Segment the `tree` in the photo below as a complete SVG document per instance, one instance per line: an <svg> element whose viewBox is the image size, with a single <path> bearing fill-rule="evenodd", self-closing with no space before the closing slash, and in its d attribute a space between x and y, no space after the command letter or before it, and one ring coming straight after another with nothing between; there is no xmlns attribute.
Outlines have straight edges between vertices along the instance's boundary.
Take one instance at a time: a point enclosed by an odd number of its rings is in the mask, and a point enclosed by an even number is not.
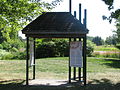
<svg viewBox="0 0 120 90"><path fill-rule="evenodd" d="M115 19L118 19L120 15L120 9L114 10L113 12L114 6L113 4L115 0L101 0L104 1L107 6L108 4L108 10L111 11L111 15L107 17L105 16L103 16L103 19L105 19L109 20L110 24L113 18Z"/></svg>
<svg viewBox="0 0 120 90"><path fill-rule="evenodd" d="M114 10L113 12L114 6L114 4L113 4L115 0L101 0L104 1L107 6L108 4L108 10L112 11L111 12L111 15L109 17L103 16L103 20L104 19L110 20L109 21L111 24L113 18L114 19L116 20L116 24L117 30L114 32L116 32L117 40L117 46L120 50L120 9ZM118 46L118 44L119 44L119 45Z"/></svg>
<svg viewBox="0 0 120 90"><path fill-rule="evenodd" d="M116 45L117 43L117 38L116 34L113 34L113 35L106 38L105 43L109 45Z"/></svg>
<svg viewBox="0 0 120 90"><path fill-rule="evenodd" d="M0 29L3 31L1 31L3 35L7 40L7 41L11 41L10 40L15 38L18 31L19 29L20 31L23 27L24 26L29 22L31 21L43 12L46 11L43 9L47 9L49 10L53 8L57 3L61 1L62 0L53 0L51 4L43 2L42 0L0 0L0 7L1 5L0 12Z"/></svg>
<svg viewBox="0 0 120 90"><path fill-rule="evenodd" d="M117 42L120 43L120 17L119 17L116 23L117 23L116 26L117 30L115 31L117 35Z"/></svg>
<svg viewBox="0 0 120 90"><path fill-rule="evenodd" d="M94 37L91 36L87 36L87 40L88 40L92 41Z"/></svg>
<svg viewBox="0 0 120 90"><path fill-rule="evenodd" d="M104 44L104 40L102 40L102 38L98 36L97 36L93 38L92 42L94 42L97 46L102 45Z"/></svg>
<svg viewBox="0 0 120 90"><path fill-rule="evenodd" d="M20 41L16 39L20 39L18 37L18 32L20 29L21 31L23 27L27 24L34 19L43 12L45 12L46 8L47 10L51 10L54 6L56 6L58 2L62 1L60 0L52 0L52 2L50 3L46 3L45 0L44 1L42 0L0 0L0 7L1 5L0 10L0 32L1 36L0 37L0 41L3 42L3 37L5 41L4 43L9 44L13 46L16 46L12 44L16 44Z"/></svg>

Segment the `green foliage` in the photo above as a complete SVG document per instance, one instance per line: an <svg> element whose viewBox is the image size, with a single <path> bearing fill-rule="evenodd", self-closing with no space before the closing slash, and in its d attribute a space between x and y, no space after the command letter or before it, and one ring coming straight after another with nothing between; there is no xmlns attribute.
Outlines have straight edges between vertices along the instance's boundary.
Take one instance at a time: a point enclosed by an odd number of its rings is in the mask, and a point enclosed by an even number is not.
<svg viewBox="0 0 120 90"><path fill-rule="evenodd" d="M0 49L0 60L2 57L3 56L7 54L8 54L10 53L4 50Z"/></svg>
<svg viewBox="0 0 120 90"><path fill-rule="evenodd" d="M1 60L11 60L12 59L14 55L11 53L7 54L4 54L6 55L2 56Z"/></svg>
<svg viewBox="0 0 120 90"><path fill-rule="evenodd" d="M3 47L1 43L0 45L0 49L3 49Z"/></svg>
<svg viewBox="0 0 120 90"><path fill-rule="evenodd" d="M96 57L100 57L111 58L120 58L120 53L119 49L118 49L114 46L109 46L111 45L107 46L95 46L95 51L92 55Z"/></svg>
<svg viewBox="0 0 120 90"><path fill-rule="evenodd" d="M26 58L26 52L17 52L12 54L14 54L14 56L10 59L12 59L25 60Z"/></svg>
<svg viewBox="0 0 120 90"><path fill-rule="evenodd" d="M115 47L116 46L110 45L112 46L108 45L105 45L101 46L95 46L95 51L118 51L120 50Z"/></svg>
<svg viewBox="0 0 120 90"><path fill-rule="evenodd" d="M120 44L117 44L116 47L117 48L120 50Z"/></svg>
<svg viewBox="0 0 120 90"><path fill-rule="evenodd" d="M37 46L36 53L36 57L38 58L45 57L49 57L64 56L68 56L68 41L64 39L58 39L60 40L56 39L43 39L42 42L40 42Z"/></svg>
<svg viewBox="0 0 120 90"><path fill-rule="evenodd" d="M105 19L109 20L110 24L111 23L113 18L116 19L118 19L120 15L120 9L114 10L113 11L114 7L114 4L113 4L115 0L101 0L104 1L107 6L108 4L108 10L111 11L110 14L110 16L105 16L104 14L103 19Z"/></svg>
<svg viewBox="0 0 120 90"><path fill-rule="evenodd" d="M116 26L117 30L115 31L116 33L117 39L116 37L117 45L116 47L119 46L120 43L120 15L119 17L116 23L117 23ZM119 47L118 48L120 49Z"/></svg>
<svg viewBox="0 0 120 90"><path fill-rule="evenodd" d="M116 41L117 37L114 33L113 35L106 38L105 43L108 45L116 45L117 43L117 39Z"/></svg>
<svg viewBox="0 0 120 90"><path fill-rule="evenodd" d="M94 52L93 55L94 57L98 57L111 58L120 58L120 53L118 52L111 52L113 51L109 52L111 51L107 51L105 52Z"/></svg>
<svg viewBox="0 0 120 90"><path fill-rule="evenodd" d="M94 37L91 36L87 36L87 40L88 40L92 41Z"/></svg>
<svg viewBox="0 0 120 90"><path fill-rule="evenodd" d="M87 56L92 56L92 54L94 50L95 44L89 40L87 40Z"/></svg>
<svg viewBox="0 0 120 90"><path fill-rule="evenodd" d="M42 39L42 41L40 40L41 41L37 43L36 56L37 58L46 57L57 57L55 56L60 57L70 56L69 55L69 43L68 39ZM92 56L92 52L94 51L94 46L96 45L92 43L92 42L88 40L87 43L87 56Z"/></svg>
<svg viewBox="0 0 120 90"><path fill-rule="evenodd" d="M17 48L14 47L10 49L10 52L19 52Z"/></svg>
<svg viewBox="0 0 120 90"><path fill-rule="evenodd" d="M1 5L0 12L0 44L2 43L5 38L5 41L10 43L14 41L18 36L18 32L20 29L21 31L23 27L38 16L43 12L45 12L45 10L51 10L54 6L58 5L56 4L62 0L51 0L53 1L52 3L48 3L42 0L0 0L0 7Z"/></svg>
<svg viewBox="0 0 120 90"><path fill-rule="evenodd" d="M97 36L93 38L92 42L94 42L97 46L105 44L104 43L104 41L101 37Z"/></svg>
<svg viewBox="0 0 120 90"><path fill-rule="evenodd" d="M0 49L0 59L3 60L7 60L12 59L13 55L12 53L11 55L11 53L4 50Z"/></svg>
<svg viewBox="0 0 120 90"><path fill-rule="evenodd" d="M14 49L15 51L15 48L18 49L25 47L25 42L20 40L21 39L14 39L16 40L11 40L11 42L6 42L5 40L2 44L4 50L11 51ZM16 51L17 51L17 50L16 49Z"/></svg>

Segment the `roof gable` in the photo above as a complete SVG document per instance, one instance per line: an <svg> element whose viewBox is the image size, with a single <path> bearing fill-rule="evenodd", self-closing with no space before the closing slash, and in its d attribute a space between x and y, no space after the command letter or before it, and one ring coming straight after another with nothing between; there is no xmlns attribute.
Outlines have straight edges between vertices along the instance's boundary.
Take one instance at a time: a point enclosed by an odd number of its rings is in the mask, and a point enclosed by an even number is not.
<svg viewBox="0 0 120 90"><path fill-rule="evenodd" d="M25 27L22 31L24 34L54 34L52 33L57 34L55 33L60 34L62 33L67 34L73 34L77 33L82 34L87 34L88 32L88 31L82 23L71 14L68 12L48 12L44 13L37 18Z"/></svg>

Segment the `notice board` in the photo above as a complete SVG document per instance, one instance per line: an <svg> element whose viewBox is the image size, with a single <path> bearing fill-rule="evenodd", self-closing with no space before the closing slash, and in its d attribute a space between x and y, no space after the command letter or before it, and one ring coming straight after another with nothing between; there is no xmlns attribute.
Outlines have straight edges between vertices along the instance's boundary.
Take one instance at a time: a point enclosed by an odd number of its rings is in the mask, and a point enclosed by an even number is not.
<svg viewBox="0 0 120 90"><path fill-rule="evenodd" d="M82 41L74 41L70 42L70 66L73 67L82 67Z"/></svg>

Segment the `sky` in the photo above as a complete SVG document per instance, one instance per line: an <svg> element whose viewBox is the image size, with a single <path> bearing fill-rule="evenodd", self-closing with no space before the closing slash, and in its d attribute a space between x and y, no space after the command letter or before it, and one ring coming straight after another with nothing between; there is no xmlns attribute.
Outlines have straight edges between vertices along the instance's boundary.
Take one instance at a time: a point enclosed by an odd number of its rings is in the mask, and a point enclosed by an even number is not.
<svg viewBox="0 0 120 90"><path fill-rule="evenodd" d="M109 21L105 20L102 19L103 14L104 15L109 16L110 14L109 10L108 9L106 4L101 0L72 0L72 14L75 10L77 13L77 18L78 16L79 11L78 13L79 3L83 4L82 5L82 12L83 13L85 8L86 10L87 8L87 28L89 29L89 33L88 36L94 36L92 37L98 36L102 37L104 39L107 37L112 35L114 30L116 30L115 25L114 23L110 24ZM56 12L68 12L69 10L69 0L63 0L63 2L61 2L59 6L58 4L56 8L51 11ZM115 0L115 9L120 8L118 4L120 3L120 0ZM84 15L82 14L82 16L83 17Z"/></svg>
<svg viewBox="0 0 120 90"><path fill-rule="evenodd" d="M116 30L114 22L111 24L108 22L110 21L104 20L102 18L103 15L109 16L110 14L109 10L108 9L106 4L101 0L72 0L72 14L75 10L77 13L77 17L78 19L79 9L78 11L79 7L79 3L83 4L82 5L82 19L83 17L84 9L87 9L87 27L89 30L88 36L94 36L92 37L99 36L103 39L104 39L105 41L106 37L112 36L114 34L113 31ZM51 11L53 12L68 12L69 10L69 0L63 0L63 2L61 2L61 3L57 5L58 6ZM115 7L113 8L117 9L120 8L120 0L113 0L115 1L114 4ZM52 0L42 0L48 2L54 1ZM22 33L20 32L19 34L21 35ZM23 37L25 36L23 35L22 35Z"/></svg>

